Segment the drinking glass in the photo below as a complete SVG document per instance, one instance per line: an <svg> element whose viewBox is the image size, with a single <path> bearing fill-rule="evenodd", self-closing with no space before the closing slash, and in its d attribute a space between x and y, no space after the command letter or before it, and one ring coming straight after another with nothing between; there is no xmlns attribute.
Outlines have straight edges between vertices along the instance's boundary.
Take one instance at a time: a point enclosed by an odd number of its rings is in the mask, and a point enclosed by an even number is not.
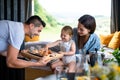
<svg viewBox="0 0 120 80"><path fill-rule="evenodd" d="M67 78L67 74L65 69L61 66L58 66L55 68L56 80L69 80Z"/></svg>

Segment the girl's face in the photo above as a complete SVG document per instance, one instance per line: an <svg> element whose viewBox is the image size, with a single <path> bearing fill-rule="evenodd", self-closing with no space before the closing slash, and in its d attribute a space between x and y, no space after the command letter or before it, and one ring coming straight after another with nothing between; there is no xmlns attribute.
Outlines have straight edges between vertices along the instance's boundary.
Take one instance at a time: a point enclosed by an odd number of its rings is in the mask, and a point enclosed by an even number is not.
<svg viewBox="0 0 120 80"><path fill-rule="evenodd" d="M61 32L61 37L62 41L66 42L70 40L71 38L71 36L67 33L64 31Z"/></svg>
<svg viewBox="0 0 120 80"><path fill-rule="evenodd" d="M80 36L84 36L89 34L90 30L88 30L88 29L84 27L85 26L80 23L78 23L78 30L77 28L78 32L79 37Z"/></svg>

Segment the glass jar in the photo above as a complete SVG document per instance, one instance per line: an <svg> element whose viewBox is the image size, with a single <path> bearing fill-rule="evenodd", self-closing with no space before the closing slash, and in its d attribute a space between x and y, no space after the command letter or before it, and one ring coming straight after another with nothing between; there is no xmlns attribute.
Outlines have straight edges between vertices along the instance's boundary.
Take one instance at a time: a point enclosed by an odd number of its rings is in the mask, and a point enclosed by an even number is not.
<svg viewBox="0 0 120 80"><path fill-rule="evenodd" d="M79 50L80 53L78 57L80 57L77 59L79 59L76 66L75 79L76 80L90 80L90 70L88 62L88 58L89 58L86 54L85 48L84 50Z"/></svg>

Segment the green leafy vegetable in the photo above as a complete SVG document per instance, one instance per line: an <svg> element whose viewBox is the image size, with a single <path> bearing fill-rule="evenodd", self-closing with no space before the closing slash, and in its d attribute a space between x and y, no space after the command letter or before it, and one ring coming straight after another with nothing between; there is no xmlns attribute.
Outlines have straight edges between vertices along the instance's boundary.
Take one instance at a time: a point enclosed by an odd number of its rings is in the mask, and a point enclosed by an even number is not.
<svg viewBox="0 0 120 80"><path fill-rule="evenodd" d="M120 52L118 47L116 50L115 49L113 53L112 53L115 58L117 61L120 67Z"/></svg>

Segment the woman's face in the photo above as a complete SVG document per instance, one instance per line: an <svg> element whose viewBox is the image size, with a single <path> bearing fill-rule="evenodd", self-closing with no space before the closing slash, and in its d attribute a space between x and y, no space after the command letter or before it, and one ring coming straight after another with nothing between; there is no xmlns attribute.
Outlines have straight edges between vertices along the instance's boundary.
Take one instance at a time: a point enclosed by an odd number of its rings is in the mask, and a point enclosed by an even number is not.
<svg viewBox="0 0 120 80"><path fill-rule="evenodd" d="M88 29L84 27L85 26L80 23L78 23L78 29L77 29L79 37L80 36L84 36L89 34L90 30L88 30Z"/></svg>

